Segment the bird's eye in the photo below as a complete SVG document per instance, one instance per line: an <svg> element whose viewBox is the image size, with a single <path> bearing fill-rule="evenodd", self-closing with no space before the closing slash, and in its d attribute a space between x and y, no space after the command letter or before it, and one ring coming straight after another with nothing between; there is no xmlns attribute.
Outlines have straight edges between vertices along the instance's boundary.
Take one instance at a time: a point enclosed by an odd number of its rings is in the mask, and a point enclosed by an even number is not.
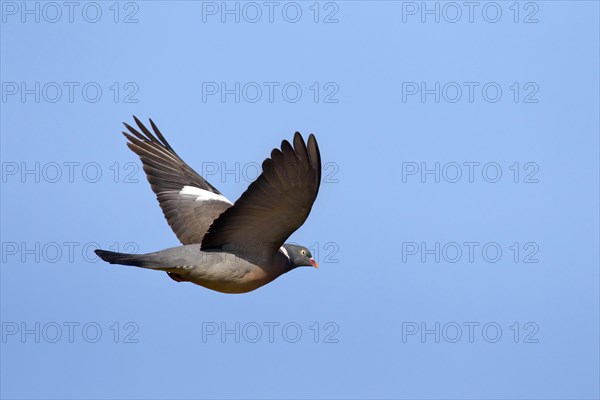
<svg viewBox="0 0 600 400"><path fill-rule="evenodd" d="M304 255L306 255L306 251L305 250L301 250L301 254Z"/></svg>

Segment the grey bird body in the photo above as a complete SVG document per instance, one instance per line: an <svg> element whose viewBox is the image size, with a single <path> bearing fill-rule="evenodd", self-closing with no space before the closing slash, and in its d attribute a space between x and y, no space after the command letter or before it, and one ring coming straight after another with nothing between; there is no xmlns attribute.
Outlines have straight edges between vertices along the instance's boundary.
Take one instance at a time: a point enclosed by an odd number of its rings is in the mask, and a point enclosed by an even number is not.
<svg viewBox="0 0 600 400"><path fill-rule="evenodd" d="M199 244L174 247L151 253L130 255L100 250L96 251L100 257L111 263L136 266L168 272L175 281L187 281L217 291L225 293L245 293L256 289L270 282L291 269L288 258L281 252L277 252L272 259L246 259L239 255L232 253L215 250L202 251Z"/></svg>
<svg viewBox="0 0 600 400"><path fill-rule="evenodd" d="M167 221L183 245L147 254L123 254L97 249L96 254L108 263L137 266L148 269L164 271L176 282L191 282L222 293L245 293L267 284L288 271L301 266L318 266L307 247L283 243L307 218L318 193L321 175L321 160L316 140L312 134L306 143L297 131L292 144L284 140L280 149L274 149L262 165L262 173L233 205L213 186L191 168L178 156L152 121L150 120L154 135L134 116L139 131L126 123L127 132L123 132L129 141L128 147L140 157L149 182Z"/></svg>

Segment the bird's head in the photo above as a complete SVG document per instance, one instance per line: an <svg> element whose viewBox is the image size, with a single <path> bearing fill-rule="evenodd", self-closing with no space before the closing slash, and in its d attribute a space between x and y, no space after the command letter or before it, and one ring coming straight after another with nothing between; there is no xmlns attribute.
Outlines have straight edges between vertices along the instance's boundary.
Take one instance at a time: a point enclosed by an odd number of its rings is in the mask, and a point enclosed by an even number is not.
<svg viewBox="0 0 600 400"><path fill-rule="evenodd" d="M292 268L303 266L310 266L318 268L318 264L312 257L310 250L306 247L292 244L285 244L281 247L286 251L281 251L289 258Z"/></svg>

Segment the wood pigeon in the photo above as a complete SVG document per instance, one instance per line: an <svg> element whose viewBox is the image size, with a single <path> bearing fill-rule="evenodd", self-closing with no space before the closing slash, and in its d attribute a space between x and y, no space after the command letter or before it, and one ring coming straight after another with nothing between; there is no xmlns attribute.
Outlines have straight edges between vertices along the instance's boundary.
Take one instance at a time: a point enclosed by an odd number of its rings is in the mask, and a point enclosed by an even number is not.
<svg viewBox="0 0 600 400"><path fill-rule="evenodd" d="M271 155L262 164L262 173L233 204L214 187L184 162L171 147L152 120L150 124L154 134L134 116L138 130L124 122L128 132L122 132L128 140L127 146L140 157L150 185L157 198L166 219L183 245L147 254L126 254L97 249L95 253L108 263L129 265L167 272L177 282L187 281L222 293L244 293L257 289L296 267L305 266L319 267L308 248L283 242L304 223L318 194L321 178L321 160L316 138L311 134L306 143L298 131L294 135L293 146L286 140L282 141L281 148L272 150Z"/></svg>

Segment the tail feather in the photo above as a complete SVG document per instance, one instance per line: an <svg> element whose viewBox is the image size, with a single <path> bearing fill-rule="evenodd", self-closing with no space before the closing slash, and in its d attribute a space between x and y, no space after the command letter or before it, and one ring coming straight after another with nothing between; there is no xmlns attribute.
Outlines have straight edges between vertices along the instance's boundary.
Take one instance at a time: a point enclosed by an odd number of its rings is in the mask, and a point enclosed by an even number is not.
<svg viewBox="0 0 600 400"><path fill-rule="evenodd" d="M145 255L135 254L130 254L114 252L105 250L97 249L94 253L103 260L109 263L114 264L128 265L149 268L156 269L154 268L158 268L150 262Z"/></svg>

